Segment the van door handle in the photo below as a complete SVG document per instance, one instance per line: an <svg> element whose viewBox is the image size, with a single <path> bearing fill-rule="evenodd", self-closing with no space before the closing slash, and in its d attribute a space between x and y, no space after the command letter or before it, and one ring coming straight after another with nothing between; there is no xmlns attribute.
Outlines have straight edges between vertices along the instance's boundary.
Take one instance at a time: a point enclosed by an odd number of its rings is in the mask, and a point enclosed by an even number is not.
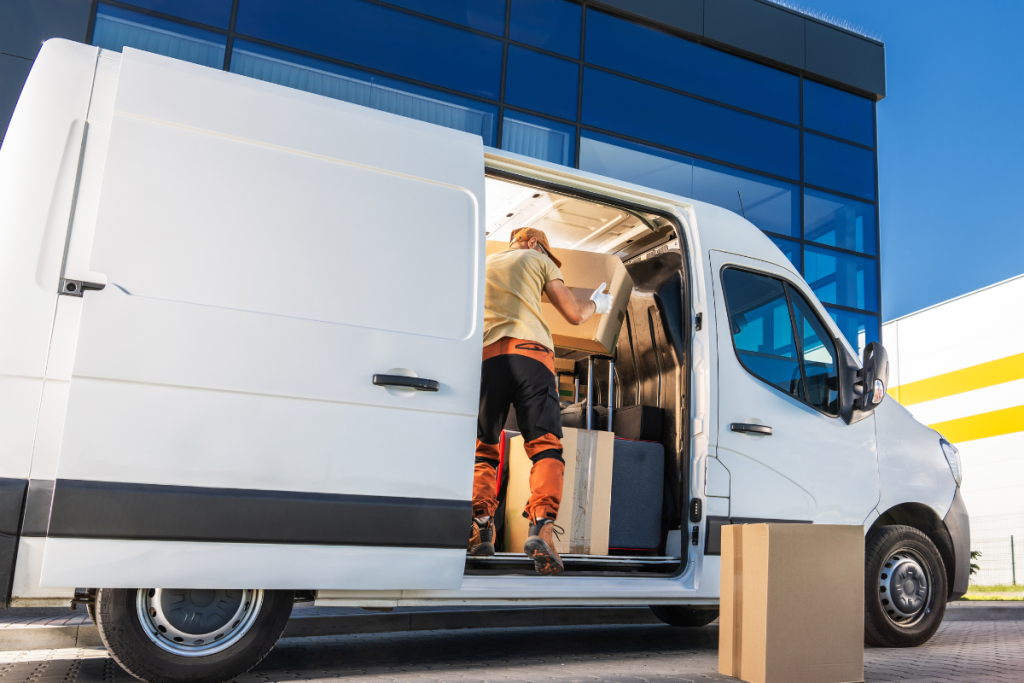
<svg viewBox="0 0 1024 683"><path fill-rule="evenodd" d="M748 433L768 435L772 435L773 431L770 426L757 424L745 423L732 423L730 426L731 432Z"/></svg>
<svg viewBox="0 0 1024 683"><path fill-rule="evenodd" d="M440 385L438 381L423 378L398 375L375 374L373 377L373 384L377 386L390 387L411 388L419 391L432 392L438 392Z"/></svg>

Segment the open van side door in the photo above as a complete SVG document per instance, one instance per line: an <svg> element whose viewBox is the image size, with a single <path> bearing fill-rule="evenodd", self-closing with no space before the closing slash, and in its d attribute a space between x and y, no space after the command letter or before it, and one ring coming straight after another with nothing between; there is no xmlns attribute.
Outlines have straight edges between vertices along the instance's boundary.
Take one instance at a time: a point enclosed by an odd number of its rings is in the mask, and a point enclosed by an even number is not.
<svg viewBox="0 0 1024 683"><path fill-rule="evenodd" d="M311 589L456 589L462 580L469 523L482 334L484 172L482 142L478 137L176 60L125 48L107 120L89 132L106 145L100 184L85 167L65 265L65 282L86 282L71 319L78 331L41 577L43 586ZM106 278L105 289L89 292L88 280Z"/></svg>

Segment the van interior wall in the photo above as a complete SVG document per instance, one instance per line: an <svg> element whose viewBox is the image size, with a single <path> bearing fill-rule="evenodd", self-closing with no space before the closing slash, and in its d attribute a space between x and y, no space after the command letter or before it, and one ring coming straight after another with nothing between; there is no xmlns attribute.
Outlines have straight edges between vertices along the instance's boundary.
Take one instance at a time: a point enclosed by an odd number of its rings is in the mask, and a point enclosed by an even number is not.
<svg viewBox="0 0 1024 683"><path fill-rule="evenodd" d="M666 532L680 528L682 513L686 506L687 442L685 329L683 260L678 250L625 264L635 284L626 318L615 349L615 408L637 405L656 406L663 411L662 441L666 457L666 493L663 512L663 546ZM595 363L595 404L608 405L608 373L603 363ZM585 367L580 376L585 377Z"/></svg>

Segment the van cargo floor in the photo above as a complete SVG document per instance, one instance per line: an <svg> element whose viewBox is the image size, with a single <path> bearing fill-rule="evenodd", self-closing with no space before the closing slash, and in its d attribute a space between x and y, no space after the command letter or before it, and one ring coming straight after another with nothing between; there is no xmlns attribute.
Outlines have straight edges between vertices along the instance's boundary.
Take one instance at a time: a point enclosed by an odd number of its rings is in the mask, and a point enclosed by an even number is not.
<svg viewBox="0 0 1024 683"><path fill-rule="evenodd" d="M622 556L561 554L567 572L649 572L662 574L669 573L680 564L680 558L659 556ZM491 557L480 557L467 555L466 570L467 574L501 572L510 573L534 573L534 562L522 553L506 553L500 552Z"/></svg>

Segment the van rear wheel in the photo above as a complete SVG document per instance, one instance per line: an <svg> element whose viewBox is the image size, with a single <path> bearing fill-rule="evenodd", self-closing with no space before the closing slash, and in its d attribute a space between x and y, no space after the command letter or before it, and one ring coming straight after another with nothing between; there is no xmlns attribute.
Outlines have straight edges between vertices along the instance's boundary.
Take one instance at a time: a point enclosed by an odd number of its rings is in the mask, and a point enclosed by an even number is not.
<svg viewBox="0 0 1024 683"><path fill-rule="evenodd" d="M716 609L698 609L677 605L651 605L650 609L656 617L666 624L677 627L703 627L717 619L720 611Z"/></svg>
<svg viewBox="0 0 1024 683"><path fill-rule="evenodd" d="M879 527L867 538L865 556L865 642L884 647L915 647L928 641L941 624L945 611L948 592L945 567L937 548L924 533L910 526L895 525Z"/></svg>
<svg viewBox="0 0 1024 683"><path fill-rule="evenodd" d="M246 672L262 660L271 650L283 632L291 613L294 591L168 589L99 589L95 602L95 623L105 645L114 659L131 674L149 683L168 683L184 681L191 683L222 683Z"/></svg>

